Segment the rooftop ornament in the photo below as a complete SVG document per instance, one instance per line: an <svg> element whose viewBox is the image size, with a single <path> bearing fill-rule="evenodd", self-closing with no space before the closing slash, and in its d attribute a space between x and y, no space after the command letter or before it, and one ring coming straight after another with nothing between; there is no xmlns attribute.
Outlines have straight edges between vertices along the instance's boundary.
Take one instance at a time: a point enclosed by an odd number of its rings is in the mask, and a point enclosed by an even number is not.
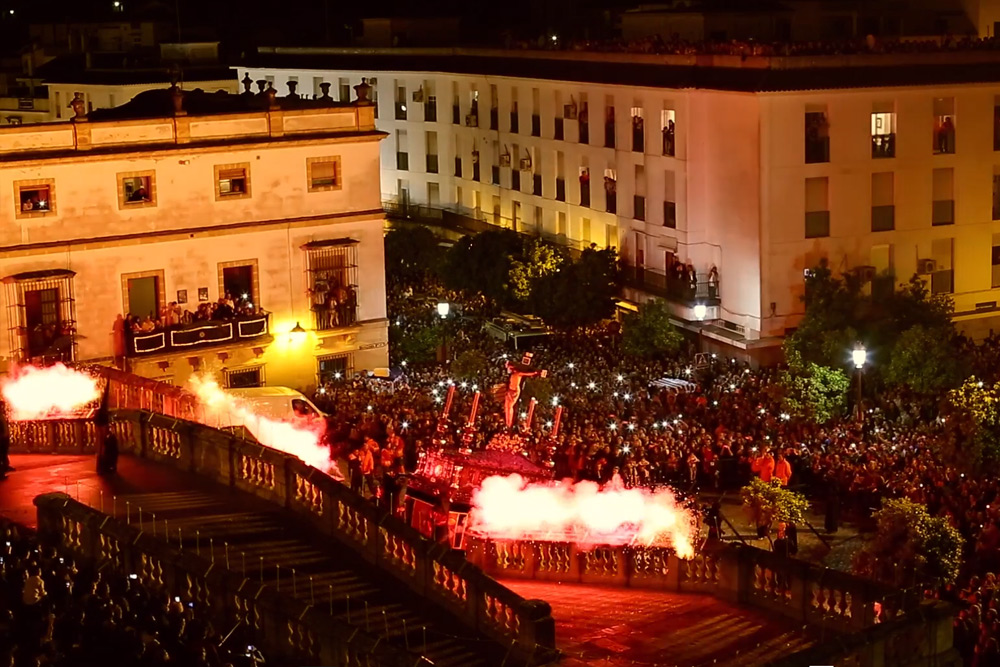
<svg viewBox="0 0 1000 667"><path fill-rule="evenodd" d="M363 77L360 84L354 86L357 97L355 104L362 106L367 106L372 104L371 100L368 98L371 93L372 87L367 81L367 78Z"/></svg>

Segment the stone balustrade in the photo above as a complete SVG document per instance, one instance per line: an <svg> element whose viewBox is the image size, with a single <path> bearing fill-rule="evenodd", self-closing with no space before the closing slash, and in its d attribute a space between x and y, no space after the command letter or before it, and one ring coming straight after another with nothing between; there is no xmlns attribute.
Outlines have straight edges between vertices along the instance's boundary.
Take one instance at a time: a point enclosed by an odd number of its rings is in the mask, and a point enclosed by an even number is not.
<svg viewBox="0 0 1000 667"><path fill-rule="evenodd" d="M295 512L300 520L358 554L384 578L395 581L473 631L511 649L508 664L524 662L534 653L536 665L541 656L555 653L555 628L548 603L526 600L493 579L459 553L428 540L395 517L386 514L342 484L296 458L224 431L162 415L138 410L116 410L112 426L119 438L120 450L170 465L253 495Z"/></svg>
<svg viewBox="0 0 1000 667"><path fill-rule="evenodd" d="M190 550L183 550L135 527L108 517L58 492L37 497L38 535L43 544L53 545L72 554L78 560L101 568L108 567L123 575L132 574L151 591L163 591L206 609L220 627L230 628L240 622L249 630L255 642L270 654L298 663L359 667L375 664L391 667L411 667L426 663L416 656L338 618L345 610L343 601L316 601L315 605L281 594L273 587L248 578Z"/></svg>
<svg viewBox="0 0 1000 667"><path fill-rule="evenodd" d="M19 453L84 454L91 454L96 451L97 439L97 430L93 423L86 419L19 422L9 422L9 432L11 444L11 451Z"/></svg>

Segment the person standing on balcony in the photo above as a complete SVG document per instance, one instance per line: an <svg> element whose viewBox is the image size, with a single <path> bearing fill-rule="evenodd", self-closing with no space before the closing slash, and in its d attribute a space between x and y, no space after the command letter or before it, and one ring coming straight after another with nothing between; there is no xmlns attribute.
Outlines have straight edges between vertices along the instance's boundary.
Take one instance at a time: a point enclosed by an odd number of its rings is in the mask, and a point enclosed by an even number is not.
<svg viewBox="0 0 1000 667"><path fill-rule="evenodd" d="M719 278L719 272L716 266L712 265L709 272L707 280L708 284L709 298L714 299L718 298Z"/></svg>

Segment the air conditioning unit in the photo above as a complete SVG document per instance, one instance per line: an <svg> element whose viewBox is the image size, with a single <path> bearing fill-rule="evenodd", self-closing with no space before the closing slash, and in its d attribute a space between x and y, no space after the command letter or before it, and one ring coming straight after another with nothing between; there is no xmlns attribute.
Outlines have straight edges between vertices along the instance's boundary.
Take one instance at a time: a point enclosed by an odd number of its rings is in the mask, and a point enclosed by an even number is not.
<svg viewBox="0 0 1000 667"><path fill-rule="evenodd" d="M478 116L474 114L466 114L465 120L466 126L471 127L478 127Z"/></svg>
<svg viewBox="0 0 1000 667"><path fill-rule="evenodd" d="M871 266L860 266L853 269L862 283L867 283L873 281L877 272L875 267Z"/></svg>
<svg viewBox="0 0 1000 667"><path fill-rule="evenodd" d="M412 93L412 99L414 103L423 103L424 99L424 93L422 87Z"/></svg>
<svg viewBox="0 0 1000 667"><path fill-rule="evenodd" d="M527 158L522 158L519 163L521 171L530 171L532 166L531 157Z"/></svg>
<svg viewBox="0 0 1000 667"><path fill-rule="evenodd" d="M936 259L918 259L917 266L917 273L923 275L933 274L937 269Z"/></svg>
<svg viewBox="0 0 1000 667"><path fill-rule="evenodd" d="M511 157L509 153L504 153L499 156L499 165L502 167L511 167Z"/></svg>
<svg viewBox="0 0 1000 667"><path fill-rule="evenodd" d="M564 118L569 119L577 119L578 115L577 111L577 107L575 103L573 103L564 105Z"/></svg>

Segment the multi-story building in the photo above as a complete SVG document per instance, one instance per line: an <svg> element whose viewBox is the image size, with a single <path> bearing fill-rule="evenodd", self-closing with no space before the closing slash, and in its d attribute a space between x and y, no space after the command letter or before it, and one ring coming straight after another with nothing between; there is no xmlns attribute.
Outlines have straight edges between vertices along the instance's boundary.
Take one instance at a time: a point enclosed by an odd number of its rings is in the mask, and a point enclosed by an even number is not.
<svg viewBox="0 0 1000 667"><path fill-rule="evenodd" d="M271 81L279 88L293 80L309 91L327 81L343 92L366 76L377 85L378 127L390 136L382 145L382 193L388 203L439 208L577 244L617 245L628 267L629 297L640 301L652 294L671 299L676 316L700 329L705 339L765 357L803 314L804 272L824 258L838 271L858 271L875 291L923 274L934 290L954 295L957 320L972 329L987 329L996 318L1000 281L1000 54L994 50L779 57L458 50L348 50L261 48L255 60L238 70L239 77ZM683 274L690 262L697 277L695 286Z"/></svg>
<svg viewBox="0 0 1000 667"><path fill-rule="evenodd" d="M139 374L180 383L197 370L214 372L230 386L283 385L306 389L321 375L385 367L388 359L382 234L384 223L378 188L378 142L385 136L374 128L374 108L363 101L345 104L250 94L188 93L167 89L145 92L125 106L88 115L81 103L71 121L0 129L0 222L5 228L0 254L4 306L0 323L10 333L0 341L0 351L7 366L43 357L116 364ZM209 317L210 306L229 299Z"/></svg>

